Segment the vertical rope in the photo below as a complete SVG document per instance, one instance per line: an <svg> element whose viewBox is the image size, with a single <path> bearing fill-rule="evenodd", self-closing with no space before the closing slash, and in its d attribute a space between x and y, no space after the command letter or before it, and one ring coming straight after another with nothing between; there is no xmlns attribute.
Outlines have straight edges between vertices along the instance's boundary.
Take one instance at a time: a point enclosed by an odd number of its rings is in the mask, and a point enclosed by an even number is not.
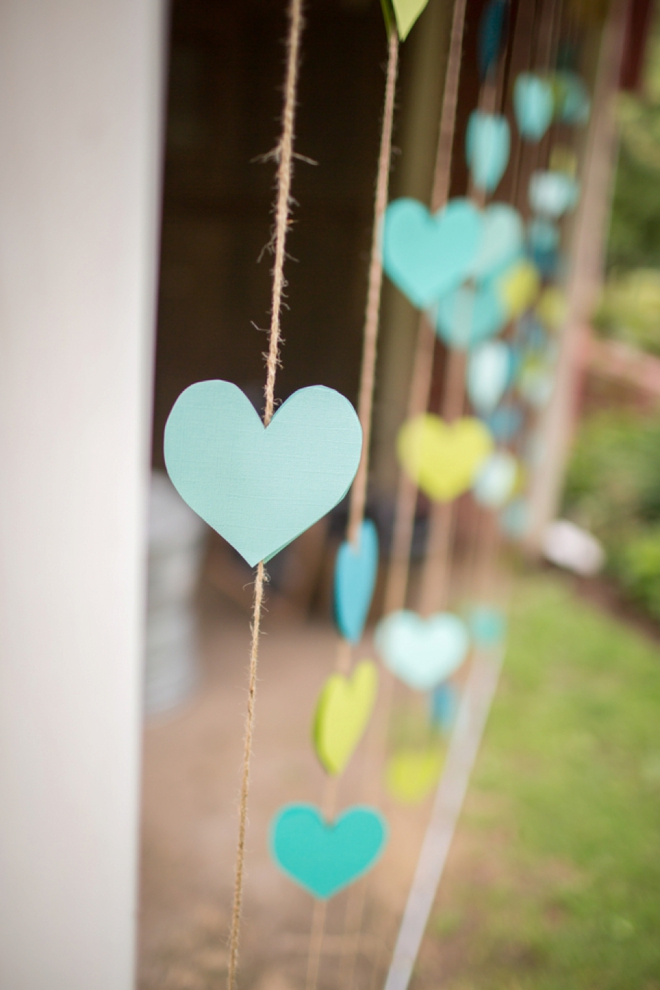
<svg viewBox="0 0 660 990"><path fill-rule="evenodd" d="M363 352L358 403L358 413L363 433L363 447L358 469L351 491L349 511L348 538L355 545L358 540L359 531L364 515L366 496L376 358L382 282L382 263L379 240L382 219L387 205L392 142L394 103L398 63L399 42L397 32L393 29L390 33L384 109L374 206L374 216L364 328Z"/></svg>
<svg viewBox="0 0 660 990"><path fill-rule="evenodd" d="M288 15L287 58L281 136L273 156L278 163L276 184L277 192L273 238L274 256L269 344L266 360L267 374L265 392L264 426L268 427L273 415L275 400L274 393L281 339L281 317L282 299L286 282L284 277L285 245L290 222L291 191L295 116L300 44L303 25L302 0L290 0ZM245 727L243 763L239 803L239 824L235 868L235 879L229 945L229 957L227 983L228 990L234 990L238 963L244 874L245 844L256 689L259 638L264 591L267 576L263 561L258 564L255 584L249 670L248 700Z"/></svg>

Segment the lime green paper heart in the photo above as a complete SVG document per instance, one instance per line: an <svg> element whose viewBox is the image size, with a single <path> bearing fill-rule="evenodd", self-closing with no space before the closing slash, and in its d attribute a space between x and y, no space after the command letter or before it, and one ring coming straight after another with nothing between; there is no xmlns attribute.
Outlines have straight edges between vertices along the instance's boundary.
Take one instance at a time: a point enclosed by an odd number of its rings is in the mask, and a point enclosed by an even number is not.
<svg viewBox="0 0 660 990"><path fill-rule="evenodd" d="M338 775L342 773L351 757L368 723L376 697L378 681L377 667L372 660L364 660L357 664L350 678L336 673L327 679L318 700L313 725L313 742L318 758L328 773Z"/></svg>
<svg viewBox="0 0 660 990"><path fill-rule="evenodd" d="M403 42L413 26L427 5L428 0L392 0L392 6L394 10L399 37Z"/></svg>
<svg viewBox="0 0 660 990"><path fill-rule="evenodd" d="M466 417L458 420L450 425L434 414L424 414L408 420L400 430L397 440L397 450L401 464L408 475L429 498L443 502L452 500L470 488L482 463L491 452L493 444L491 433L478 419Z"/></svg>
<svg viewBox="0 0 660 990"><path fill-rule="evenodd" d="M403 803L415 803L422 800L435 785L439 778L443 763L442 754L436 749L428 750L404 750L394 755L388 762L386 773L386 782L389 793L396 799Z"/></svg>

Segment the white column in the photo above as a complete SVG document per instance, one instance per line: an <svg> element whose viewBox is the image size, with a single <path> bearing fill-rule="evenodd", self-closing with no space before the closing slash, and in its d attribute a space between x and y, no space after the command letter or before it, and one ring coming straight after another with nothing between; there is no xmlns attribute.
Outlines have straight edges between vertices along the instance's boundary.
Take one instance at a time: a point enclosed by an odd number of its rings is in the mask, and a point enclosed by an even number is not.
<svg viewBox="0 0 660 990"><path fill-rule="evenodd" d="M148 459L160 158L163 28L162 0L4 0L0 6L0 688L0 986L6 990L129 990L134 978L144 560L144 517Z"/></svg>

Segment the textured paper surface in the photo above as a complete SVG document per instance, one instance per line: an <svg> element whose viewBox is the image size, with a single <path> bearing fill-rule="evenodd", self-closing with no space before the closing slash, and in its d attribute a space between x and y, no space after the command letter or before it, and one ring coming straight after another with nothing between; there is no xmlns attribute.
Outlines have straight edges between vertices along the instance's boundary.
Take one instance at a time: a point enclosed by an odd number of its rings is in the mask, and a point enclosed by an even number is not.
<svg viewBox="0 0 660 990"><path fill-rule="evenodd" d="M508 122L505 117L476 110L470 115L466 136L466 156L474 184L478 188L492 194L499 183L506 169L509 160L510 146L510 130Z"/></svg>
<svg viewBox="0 0 660 990"><path fill-rule="evenodd" d="M335 775L341 774L349 761L367 726L375 702L378 685L378 673L376 665L370 660L363 660L357 664L350 678L338 673L333 674L326 680L318 700L313 725L313 742L318 758L328 773Z"/></svg>
<svg viewBox="0 0 660 990"><path fill-rule="evenodd" d="M376 579L378 564L378 536L376 528L372 521L366 520L362 523L359 533L359 541L356 549L348 540L342 543L337 554L334 577L334 594L335 618L339 630L344 637L355 644L361 638L371 603Z"/></svg>
<svg viewBox="0 0 660 990"><path fill-rule="evenodd" d="M206 381L191 386L179 396L166 423L164 447L166 465L170 478L184 500L252 565L272 557L334 507L345 496L358 468L363 434L353 405L336 391L318 385L297 391L278 409L267 429L243 392L229 381Z"/></svg>
<svg viewBox="0 0 660 990"><path fill-rule="evenodd" d="M464 660L469 646L468 630L462 620L450 613L438 613L425 620L412 611L403 610L391 614L381 621L377 627L375 642L384 663L397 677L410 687L422 691L431 690L454 673Z"/></svg>
<svg viewBox="0 0 660 990"><path fill-rule="evenodd" d="M408 34L420 15L428 4L428 0L391 0L395 15L398 33L401 40L404 41Z"/></svg>
<svg viewBox="0 0 660 990"><path fill-rule="evenodd" d="M466 284L447 294L439 301L436 317L436 330L440 338L449 346L456 349L465 350L496 334L504 328L509 318L504 297L495 281L476 284Z"/></svg>
<svg viewBox="0 0 660 990"><path fill-rule="evenodd" d="M386 844L388 832L386 820L377 810L364 806L351 807L331 823L325 822L319 809L309 804L291 804L281 809L273 821L271 828L271 853L276 863L288 876L319 899L327 899L365 874L378 860Z"/></svg>
<svg viewBox="0 0 660 990"><path fill-rule="evenodd" d="M427 496L437 501L450 501L470 488L482 463L491 452L493 444L491 435L485 425L475 418L462 418L449 425L435 414L424 414L405 422L397 437L397 451L401 465L409 476Z"/></svg>
<svg viewBox="0 0 660 990"><path fill-rule="evenodd" d="M494 411L504 394L512 378L513 364L512 352L508 345L501 341L489 341L480 345L471 352L468 359L467 374L467 390L472 405L480 415L487 416Z"/></svg>
<svg viewBox="0 0 660 990"><path fill-rule="evenodd" d="M521 136L527 141L538 142L545 134L552 121L555 108L553 87L549 80L544 79L532 73L520 73L517 78L514 87L513 99L516 122Z"/></svg>

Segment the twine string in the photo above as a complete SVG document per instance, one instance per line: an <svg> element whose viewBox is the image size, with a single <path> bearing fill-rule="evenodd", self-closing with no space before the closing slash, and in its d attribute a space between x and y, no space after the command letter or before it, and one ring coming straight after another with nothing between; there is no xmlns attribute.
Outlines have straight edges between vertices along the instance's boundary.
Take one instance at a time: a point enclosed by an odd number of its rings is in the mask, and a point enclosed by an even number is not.
<svg viewBox="0 0 660 990"><path fill-rule="evenodd" d="M281 137L273 157L278 163L276 183L277 192L273 238L274 256L269 339L269 348L266 357L266 372L264 426L268 426L273 416L275 401L275 379L280 360L282 298L286 284L284 276L285 246L290 223L291 192L295 115L300 45L303 24L302 0L289 0L287 50ZM249 669L248 698L245 725L243 762L239 802L239 820L232 913L229 941L229 956L227 982L228 990L234 990L238 963L243 892L247 814L257 678L258 651L264 591L267 577L263 561L258 564L254 592Z"/></svg>

